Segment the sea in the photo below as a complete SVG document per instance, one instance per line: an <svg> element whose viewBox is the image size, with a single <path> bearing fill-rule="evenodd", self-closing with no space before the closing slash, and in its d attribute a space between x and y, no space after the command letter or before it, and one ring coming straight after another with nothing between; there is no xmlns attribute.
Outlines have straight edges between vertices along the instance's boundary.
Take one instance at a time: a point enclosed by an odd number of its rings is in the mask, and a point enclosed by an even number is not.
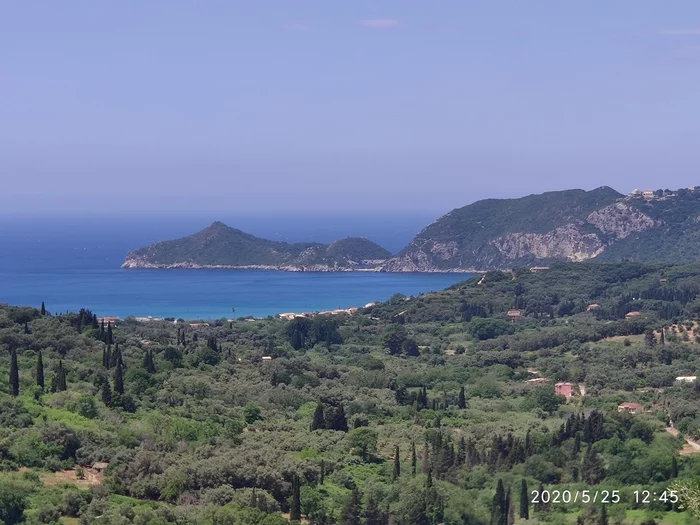
<svg viewBox="0 0 700 525"><path fill-rule="evenodd" d="M409 296L442 289L471 276L466 274L383 273L371 272L312 273L246 270L220 270L120 269L127 252L157 241L178 238L197 232L217 220L262 238L290 242L314 241L328 242L349 236L365 236L395 253L401 250L421 228L437 218L426 214L355 216L274 215L160 216L105 215L85 217L76 215L46 216L4 216L0 215L0 303L39 307L43 300L49 313L61 313L87 308L101 316L173 317L191 320L206 320L237 317L265 317L287 312L310 312L362 306L370 302L385 300L397 293Z"/></svg>

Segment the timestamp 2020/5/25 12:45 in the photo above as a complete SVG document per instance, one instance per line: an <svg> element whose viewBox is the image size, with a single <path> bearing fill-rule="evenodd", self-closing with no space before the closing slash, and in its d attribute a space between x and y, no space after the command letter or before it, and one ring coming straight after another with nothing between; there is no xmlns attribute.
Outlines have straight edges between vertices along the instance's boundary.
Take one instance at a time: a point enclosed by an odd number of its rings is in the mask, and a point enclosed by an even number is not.
<svg viewBox="0 0 700 525"><path fill-rule="evenodd" d="M678 503L678 496L676 491L670 489L659 492L647 490L637 490L632 493L632 501L624 501L621 492L617 490L536 490L531 491L530 503L534 504L566 504L585 503L615 504L622 503L647 504L658 502L674 504Z"/></svg>

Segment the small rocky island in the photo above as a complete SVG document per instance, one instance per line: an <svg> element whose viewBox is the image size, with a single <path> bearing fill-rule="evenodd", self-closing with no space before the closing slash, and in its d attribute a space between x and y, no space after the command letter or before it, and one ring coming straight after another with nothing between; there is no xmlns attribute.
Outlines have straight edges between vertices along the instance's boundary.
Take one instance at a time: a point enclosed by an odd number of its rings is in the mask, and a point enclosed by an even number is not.
<svg viewBox="0 0 700 525"><path fill-rule="evenodd" d="M263 239L228 226L221 222L215 222L204 230L180 239L160 242L128 253L121 268L174 268L253 269L327 272L364 270L369 271L378 269L392 254L387 250L365 238L346 238L329 244L315 243L287 243Z"/></svg>

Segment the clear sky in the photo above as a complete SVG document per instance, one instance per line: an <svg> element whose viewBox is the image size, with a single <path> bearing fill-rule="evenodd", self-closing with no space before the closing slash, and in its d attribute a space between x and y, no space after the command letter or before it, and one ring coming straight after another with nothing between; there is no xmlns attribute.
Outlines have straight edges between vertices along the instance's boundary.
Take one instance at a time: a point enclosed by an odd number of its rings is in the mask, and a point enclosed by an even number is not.
<svg viewBox="0 0 700 525"><path fill-rule="evenodd" d="M257 212L361 211L366 212L447 211L485 197L515 196L555 189L609 185L625 193L634 188L676 188L700 183L700 2L696 0L501 1L497 0L202 0L50 1L0 2L0 211L159 212L230 210Z"/></svg>

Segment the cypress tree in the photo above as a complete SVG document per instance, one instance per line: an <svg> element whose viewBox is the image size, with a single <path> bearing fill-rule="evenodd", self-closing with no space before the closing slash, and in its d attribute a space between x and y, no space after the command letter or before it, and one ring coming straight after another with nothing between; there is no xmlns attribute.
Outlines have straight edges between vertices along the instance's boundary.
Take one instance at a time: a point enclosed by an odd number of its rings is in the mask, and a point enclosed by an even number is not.
<svg viewBox="0 0 700 525"><path fill-rule="evenodd" d="M24 333L26 334L30 334L30 331L27 320L26 322L25 320L24 327Z"/></svg>
<svg viewBox="0 0 700 525"><path fill-rule="evenodd" d="M119 347L119 346L118 342L115 346L114 351L110 352L110 368L113 367L117 366L121 361L121 351ZM110 346L109 344L108 347Z"/></svg>
<svg viewBox="0 0 700 525"><path fill-rule="evenodd" d="M357 488L353 488L351 493L343 508L338 525L361 525L361 496Z"/></svg>
<svg viewBox="0 0 700 525"><path fill-rule="evenodd" d="M100 324L99 339L104 342L106 341L105 334L105 325L104 320L103 318Z"/></svg>
<svg viewBox="0 0 700 525"><path fill-rule="evenodd" d="M10 395L17 397L19 394L19 376L17 356L15 349L13 348L11 351L11 356L9 373L10 391Z"/></svg>
<svg viewBox="0 0 700 525"><path fill-rule="evenodd" d="M67 390L67 386L66 375L62 362L60 359L57 371L54 377L54 383L52 386L52 391L57 392L63 391Z"/></svg>
<svg viewBox="0 0 700 525"><path fill-rule="evenodd" d="M458 408L460 409L464 409L466 408L466 404L465 389L463 385L460 389L458 399Z"/></svg>
<svg viewBox="0 0 700 525"><path fill-rule="evenodd" d="M107 341L105 341L109 344L113 344L113 333L112 329L111 322L108 322L106 335Z"/></svg>
<svg viewBox="0 0 700 525"><path fill-rule="evenodd" d="M664 330L665 332L665 327L662 327L660 331L660 343L661 345L665 345L665 337Z"/></svg>
<svg viewBox="0 0 700 525"><path fill-rule="evenodd" d="M143 365L145 370L150 374L156 373L156 370L153 358L152 350L147 350L144 357L144 361Z"/></svg>
<svg viewBox="0 0 700 525"><path fill-rule="evenodd" d="M398 444L395 448L394 457L394 464L392 480L395 481L400 475L401 468L400 463L400 450Z"/></svg>
<svg viewBox="0 0 700 525"><path fill-rule="evenodd" d="M520 498L519 507L519 517L522 519L529 520L529 499L527 483L524 477L521 482Z"/></svg>
<svg viewBox="0 0 700 525"><path fill-rule="evenodd" d="M580 433L576 433L576 434L573 447L573 456L575 457L579 454L581 446L581 438Z"/></svg>
<svg viewBox="0 0 700 525"><path fill-rule="evenodd" d="M416 476L417 459L416 450L414 441L412 441L411 450L411 468L412 476Z"/></svg>
<svg viewBox="0 0 700 525"><path fill-rule="evenodd" d="M671 472L671 476L669 476L673 479L678 477L678 465L677 460L675 454L672 458Z"/></svg>
<svg viewBox="0 0 700 525"><path fill-rule="evenodd" d="M92 319L92 328L94 329L98 329L99 327L99 326L96 314L93 314Z"/></svg>
<svg viewBox="0 0 700 525"><path fill-rule="evenodd" d="M43 360L41 351L39 351L37 359L36 372L36 378L37 384L41 389L43 391L45 387L44 371Z"/></svg>
<svg viewBox="0 0 700 525"><path fill-rule="evenodd" d="M292 501L290 511L290 519L293 520L297 520L297 521L301 519L300 499L300 483L299 478L297 474L294 474L292 482Z"/></svg>
<svg viewBox="0 0 700 525"><path fill-rule="evenodd" d="M426 474L430 472L430 467L429 452L428 445L427 442L424 446L422 457L422 464L421 466L422 472Z"/></svg>
<svg viewBox="0 0 700 525"><path fill-rule="evenodd" d="M41 307L40 313L42 317L46 315L46 311L45 304L42 300Z"/></svg>
<svg viewBox="0 0 700 525"><path fill-rule="evenodd" d="M114 374L114 391L116 394L123 395L124 393L123 372L121 362L116 366ZM121 361L121 356L119 360Z"/></svg>
<svg viewBox="0 0 700 525"><path fill-rule="evenodd" d="M112 403L112 392L111 387L108 380L105 380L102 385L101 393L101 397L104 404L109 407Z"/></svg>
<svg viewBox="0 0 700 525"><path fill-rule="evenodd" d="M499 478L497 485L495 494L492 503L491 516L490 525L505 525L507 519L506 496L504 486L502 480Z"/></svg>
<svg viewBox="0 0 700 525"><path fill-rule="evenodd" d="M387 525L387 520L379 505L377 498L370 495L368 496L366 506L363 515L365 525Z"/></svg>
<svg viewBox="0 0 700 525"><path fill-rule="evenodd" d="M603 505L601 508L599 520L599 525L608 525L607 506Z"/></svg>
<svg viewBox="0 0 700 525"><path fill-rule="evenodd" d="M318 403L315 410L310 428L311 431L322 429L326 429L326 423L324 413L324 409L322 403Z"/></svg>
<svg viewBox="0 0 700 525"><path fill-rule="evenodd" d="M325 476L325 462L322 458L320 465L320 477L319 484L322 485L324 484Z"/></svg>

